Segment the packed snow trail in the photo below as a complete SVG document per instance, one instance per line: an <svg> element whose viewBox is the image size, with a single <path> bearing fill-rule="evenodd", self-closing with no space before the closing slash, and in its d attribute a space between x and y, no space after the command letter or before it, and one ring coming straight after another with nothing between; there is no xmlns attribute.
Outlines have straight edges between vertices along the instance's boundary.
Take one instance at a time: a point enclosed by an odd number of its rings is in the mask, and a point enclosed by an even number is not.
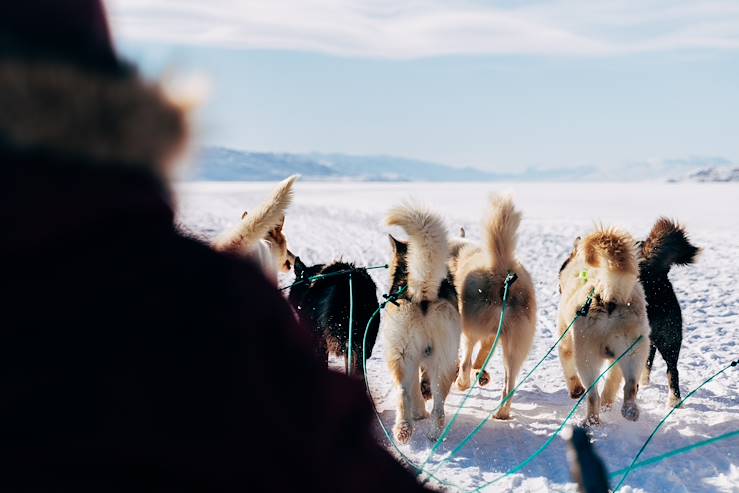
<svg viewBox="0 0 739 493"><path fill-rule="evenodd" d="M603 184L395 183L297 183L295 203L288 212L285 230L291 250L309 264L342 258L360 265L381 265L389 261L390 248L382 221L385 211L404 198L415 197L445 216L451 233L464 225L469 239L480 241L480 223L490 191L511 191L523 215L517 253L535 280L539 309L536 341L521 374L525 375L557 339L558 272L576 237L590 231L596 222L624 227L637 238L644 238L659 215L666 215L684 223L694 243L704 249L694 266L673 269L670 276L683 310L684 338L679 364L682 391L687 392L739 355L739 214L739 184L651 183ZM515 394L510 421L490 420L471 442L433 474L469 490L495 479L533 454L561 424L575 403L567 394L556 350ZM620 492L739 492L739 440L726 440L632 472ZM644 459L739 429L739 380L732 372L709 383L670 418L648 446ZM179 222L185 232L209 240L227 226L237 223L243 211L254 209L268 195L274 183L185 183L177 187ZM622 419L617 406L601 416L603 424L594 431L595 446L611 472L627 467L667 409L666 366L658 354L650 385L639 389L640 419L634 423ZM558 439L516 476L496 483L489 491L575 491L567 462L565 441ZM489 365L491 382L471 395L444 445L440 447L430 464L440 459L461 442L500 401L503 381L501 357L496 353ZM380 337L368 365L368 378L382 419L387 426L393 423L396 398L383 359ZM410 444L401 448L416 463L423 462L434 444L425 438L426 423L422 421ZM388 290L388 271L380 269L370 272L378 285L378 296ZM454 414L464 394L453 387L447 402L447 417ZM292 276L284 276L280 282L288 285ZM581 420L585 411L578 411L574 419ZM338 371L344 367L338 360L333 363ZM378 440L388 445L378 428Z"/></svg>

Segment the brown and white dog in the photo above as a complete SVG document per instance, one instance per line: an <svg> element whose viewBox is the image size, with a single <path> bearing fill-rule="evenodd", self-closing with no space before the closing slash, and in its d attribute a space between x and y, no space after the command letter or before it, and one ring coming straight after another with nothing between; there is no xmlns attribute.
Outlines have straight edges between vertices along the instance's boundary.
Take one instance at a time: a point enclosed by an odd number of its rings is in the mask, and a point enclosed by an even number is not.
<svg viewBox="0 0 739 493"><path fill-rule="evenodd" d="M458 387L463 390L470 388L470 369L480 370L491 348L497 333L501 313L504 282L509 272L517 274L519 279L511 286L501 338L505 370L504 398L513 390L517 377L533 343L536 326L536 302L534 285L531 276L515 257L517 232L521 217L508 196L493 196L491 207L484 224L484 248L464 239L464 230L460 230L460 238L452 241L450 265L459 299L459 308L462 319L462 341L463 355L457 382ZM510 415L510 398L495 415L499 419L508 419ZM480 348L473 366L471 362L473 350L479 342ZM480 377L480 385L486 384L490 379L486 373Z"/></svg>
<svg viewBox="0 0 739 493"><path fill-rule="evenodd" d="M602 370L604 363L620 356L640 335L644 339L613 368L607 378L603 394L603 407L611 407L624 377L624 400L621 412L626 419L636 421L640 415L636 400L639 379L644 368L649 347L647 339L649 332L644 291L638 279L637 251L633 237L619 230L601 228L582 239L578 239L572 252L560 270L561 298L558 323L561 335L568 327L592 290L595 295L587 317L579 317L560 347L560 357L571 398L579 397L593 384ZM598 425L601 400L596 387L588 395L588 410L585 425Z"/></svg>
<svg viewBox="0 0 739 493"><path fill-rule="evenodd" d="M460 320L454 288L448 277L447 263L449 256L447 230L438 216L422 208L406 205L393 208L387 218L387 224L403 228L408 236L408 243L390 237L394 253L390 271L391 279L391 293L396 293L403 288L408 288L396 304L389 304L383 323L385 357L391 374L401 393L393 431L396 439L403 444L408 443L413 433L413 421L428 417L421 389L419 372L423 372L424 382L433 398L432 423L428 437L433 440L437 439L444 425L444 403L455 377L460 335Z"/></svg>
<svg viewBox="0 0 739 493"><path fill-rule="evenodd" d="M294 255L289 251L286 238L283 232L286 210L293 200L293 184L300 176L294 175L281 182L274 190L270 199L252 214L243 213L240 225L224 233L214 241L213 245L216 250L244 255L254 259L262 268L269 279L276 283L278 272L289 272L294 262Z"/></svg>

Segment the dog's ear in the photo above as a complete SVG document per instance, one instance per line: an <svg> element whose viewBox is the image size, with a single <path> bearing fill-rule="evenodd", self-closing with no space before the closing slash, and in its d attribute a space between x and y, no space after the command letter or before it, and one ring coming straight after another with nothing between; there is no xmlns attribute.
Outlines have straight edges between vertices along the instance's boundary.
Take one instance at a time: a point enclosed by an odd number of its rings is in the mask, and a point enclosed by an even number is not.
<svg viewBox="0 0 739 493"><path fill-rule="evenodd" d="M248 213L247 211L244 211L241 216L241 219L242 221L247 217Z"/></svg>
<svg viewBox="0 0 739 493"><path fill-rule="evenodd" d="M581 236L577 236L573 243L573 250L577 248L582 238Z"/></svg>
<svg viewBox="0 0 739 493"><path fill-rule="evenodd" d="M301 257L296 256L294 259L294 270L296 277L297 278L302 277L306 269L305 265L300 258Z"/></svg>
<svg viewBox="0 0 739 493"><path fill-rule="evenodd" d="M283 265L284 269L282 269L286 272L288 272L293 268L295 261L296 256L288 249L286 247L286 259Z"/></svg>
<svg viewBox="0 0 739 493"><path fill-rule="evenodd" d="M407 251L407 243L406 243L395 238L392 234L387 234L394 254L399 255L404 255Z"/></svg>
<svg viewBox="0 0 739 493"><path fill-rule="evenodd" d="M460 227L459 237L464 238L466 237L466 232L464 228L465 227Z"/></svg>

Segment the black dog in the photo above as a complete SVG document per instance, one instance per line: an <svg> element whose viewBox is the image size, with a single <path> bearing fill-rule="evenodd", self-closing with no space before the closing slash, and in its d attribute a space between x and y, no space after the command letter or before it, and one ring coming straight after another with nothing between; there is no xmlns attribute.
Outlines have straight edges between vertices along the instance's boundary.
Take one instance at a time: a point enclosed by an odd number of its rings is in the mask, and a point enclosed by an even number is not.
<svg viewBox="0 0 739 493"><path fill-rule="evenodd" d="M659 218L645 241L640 242L641 255L640 268L640 279L646 295L648 317L651 330L651 347L642 381L648 383L655 354L658 349L667 366L668 383L670 390L670 405L675 406L681 398L677 365L682 342L682 318L680 306L668 276L671 265L685 265L692 264L700 250L691 244L684 229L679 225L666 218Z"/></svg>
<svg viewBox="0 0 739 493"><path fill-rule="evenodd" d="M297 256L294 262L295 284L290 290L288 299L296 311L300 320L307 326L312 328L315 339L316 354L321 362L327 366L329 353L339 356L344 356L345 370L351 368L351 374L363 377L362 352L363 337L368 323L378 306L376 285L364 268L357 268L351 263L335 262L328 265L319 264L308 267ZM353 299L352 362L348 361L347 351L349 335L348 326L350 310L349 274L341 274L320 279L310 282L309 278L319 274L323 275L351 270ZM380 319L379 314L372 319L367 336L366 358L370 357L378 334Z"/></svg>

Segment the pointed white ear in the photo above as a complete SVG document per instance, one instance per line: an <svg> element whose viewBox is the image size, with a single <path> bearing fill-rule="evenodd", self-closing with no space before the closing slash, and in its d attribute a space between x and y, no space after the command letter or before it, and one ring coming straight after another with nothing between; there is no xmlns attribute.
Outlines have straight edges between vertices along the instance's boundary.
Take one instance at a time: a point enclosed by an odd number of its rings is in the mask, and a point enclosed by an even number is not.
<svg viewBox="0 0 739 493"><path fill-rule="evenodd" d="M247 217L248 213L247 211L244 211L241 216L241 219L242 221Z"/></svg>

